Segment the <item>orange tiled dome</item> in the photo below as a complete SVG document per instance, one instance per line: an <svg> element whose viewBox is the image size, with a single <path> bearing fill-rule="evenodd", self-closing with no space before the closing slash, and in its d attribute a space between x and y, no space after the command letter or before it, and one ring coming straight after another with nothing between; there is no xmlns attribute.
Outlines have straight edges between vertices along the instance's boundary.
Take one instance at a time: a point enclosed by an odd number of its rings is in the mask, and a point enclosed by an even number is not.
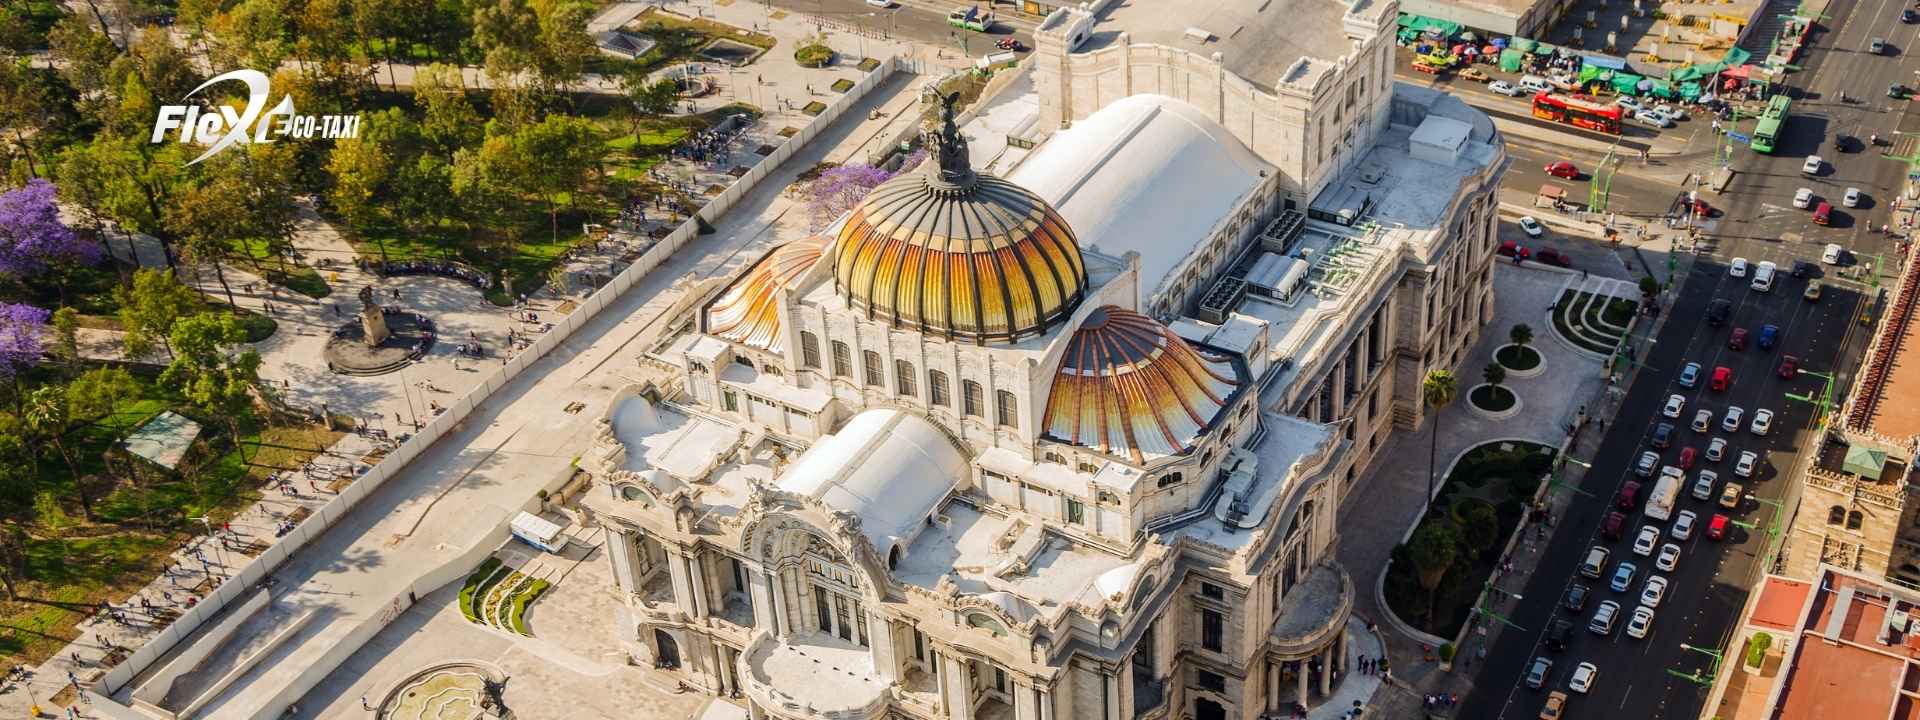
<svg viewBox="0 0 1920 720"><path fill-rule="evenodd" d="M1011 341L1037 334L1066 319L1087 291L1088 278L1075 236L1058 212L1035 194L997 177L975 174L967 164L966 149L949 116L944 132L927 134L938 153L919 169L879 185L851 214L833 249L835 289L856 309L892 325L976 342Z"/></svg>
<svg viewBox="0 0 1920 720"><path fill-rule="evenodd" d="M704 313L706 332L725 339L778 353L783 351L784 345L777 305L777 291L789 285L817 263L822 256L826 241L825 236L815 235L786 243L771 250L738 278L707 306Z"/></svg>
<svg viewBox="0 0 1920 720"><path fill-rule="evenodd" d="M1202 355L1165 326L1144 315L1115 306L1105 306L1092 311L1070 339L1055 374L1042 424L1047 437L1142 462L1149 456L1165 456L1185 452L1225 406L1241 384L1231 361Z"/></svg>

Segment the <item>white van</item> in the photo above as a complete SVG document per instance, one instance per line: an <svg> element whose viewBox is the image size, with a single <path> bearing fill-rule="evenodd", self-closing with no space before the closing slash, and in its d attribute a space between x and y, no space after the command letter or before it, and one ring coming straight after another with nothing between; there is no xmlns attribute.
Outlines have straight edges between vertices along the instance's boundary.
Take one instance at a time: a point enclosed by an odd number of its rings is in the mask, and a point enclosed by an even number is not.
<svg viewBox="0 0 1920 720"><path fill-rule="evenodd" d="M1534 75L1524 75L1519 82L1519 86L1531 93L1549 92L1553 90L1554 86L1546 79L1542 77Z"/></svg>
<svg viewBox="0 0 1920 720"><path fill-rule="evenodd" d="M1750 287L1755 291L1764 292L1770 291L1777 269L1775 263L1768 261L1761 261L1756 267Z"/></svg>

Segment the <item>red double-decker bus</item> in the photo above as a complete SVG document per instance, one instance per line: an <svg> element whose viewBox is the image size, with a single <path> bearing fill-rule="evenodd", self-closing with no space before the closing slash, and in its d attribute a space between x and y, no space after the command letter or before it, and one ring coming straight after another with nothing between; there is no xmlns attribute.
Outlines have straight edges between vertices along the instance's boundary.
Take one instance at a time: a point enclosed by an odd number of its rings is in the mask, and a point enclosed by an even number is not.
<svg viewBox="0 0 1920 720"><path fill-rule="evenodd" d="M1532 112L1535 117L1609 134L1621 134L1624 110L1619 106L1604 102L1593 96L1542 92L1535 95L1532 102Z"/></svg>

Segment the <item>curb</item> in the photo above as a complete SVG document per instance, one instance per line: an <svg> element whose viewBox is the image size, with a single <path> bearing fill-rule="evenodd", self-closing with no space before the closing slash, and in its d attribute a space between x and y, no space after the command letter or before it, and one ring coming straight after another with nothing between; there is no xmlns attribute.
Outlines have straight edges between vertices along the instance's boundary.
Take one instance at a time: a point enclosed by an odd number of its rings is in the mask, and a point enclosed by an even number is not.
<svg viewBox="0 0 1920 720"><path fill-rule="evenodd" d="M1467 394L1468 398L1466 404L1470 411L1483 418L1496 421L1503 421L1516 415L1525 406L1518 392L1510 388L1506 389L1514 398L1514 405L1503 411L1491 411L1481 408L1473 402L1471 397L1473 392L1482 387L1488 387L1489 383L1480 383L1469 388Z"/></svg>
<svg viewBox="0 0 1920 720"><path fill-rule="evenodd" d="M1390 559L1387 567L1383 566L1380 572L1376 573L1373 585L1374 599L1388 625L1405 636L1424 644L1437 647L1449 641L1413 628L1402 621L1384 600L1384 580L1387 569L1391 564ZM1384 649L1385 640L1381 638Z"/></svg>
<svg viewBox="0 0 1920 720"><path fill-rule="evenodd" d="M1539 349L1528 346L1518 346L1512 342L1496 347L1492 356L1492 361L1504 368L1509 377L1519 379L1528 379L1540 376L1544 371L1547 364L1545 356ZM1507 366L1499 360L1499 352L1508 347L1526 347L1539 357L1540 361L1532 368L1525 370L1520 370Z"/></svg>

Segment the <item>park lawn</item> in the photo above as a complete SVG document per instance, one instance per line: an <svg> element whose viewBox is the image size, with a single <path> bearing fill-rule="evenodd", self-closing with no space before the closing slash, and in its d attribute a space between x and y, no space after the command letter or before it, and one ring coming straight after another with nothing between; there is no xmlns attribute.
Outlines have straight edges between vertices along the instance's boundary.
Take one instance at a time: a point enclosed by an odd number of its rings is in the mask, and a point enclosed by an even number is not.
<svg viewBox="0 0 1920 720"><path fill-rule="evenodd" d="M121 602L149 582L165 566L167 553L186 539L183 533L156 533L124 528L91 537L41 537L31 532L26 545L26 578L16 586L18 598L0 603L0 652L6 664L38 665L78 637L75 626L103 601Z"/></svg>
<svg viewBox="0 0 1920 720"><path fill-rule="evenodd" d="M646 181L648 171L665 160L670 150L694 132L695 128L687 123L672 123L652 119L640 122L638 132L632 131L633 124L608 120L600 124L612 136L606 143L611 152L607 158L607 167L609 175L619 180L630 182Z"/></svg>
<svg viewBox="0 0 1920 720"><path fill-rule="evenodd" d="M241 240L238 246L238 253L247 263L240 268L261 275L269 282L315 299L323 298L331 294L331 289L317 270L309 266L288 264L272 252L268 244L262 240Z"/></svg>

